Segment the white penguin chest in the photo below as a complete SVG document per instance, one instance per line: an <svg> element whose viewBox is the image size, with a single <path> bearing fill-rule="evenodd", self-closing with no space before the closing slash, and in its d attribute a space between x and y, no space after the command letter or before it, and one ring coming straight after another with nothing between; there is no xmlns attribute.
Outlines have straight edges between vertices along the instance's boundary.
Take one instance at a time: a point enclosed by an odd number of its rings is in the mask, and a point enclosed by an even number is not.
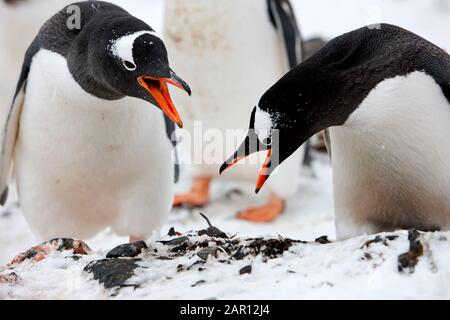
<svg viewBox="0 0 450 320"><path fill-rule="evenodd" d="M164 122L161 112L152 105L140 100L129 98L113 101L99 99L83 91L70 75L64 58L50 51L42 50L34 57L28 80L27 91L23 111L21 116L19 137L16 149L16 170L27 170L34 168L45 173L47 179L66 181L69 186L80 186L96 188L103 188L107 185L116 186L125 185L149 170L167 170L171 161L161 164L160 159L168 158L172 148L165 134Z"/></svg>
<svg viewBox="0 0 450 320"><path fill-rule="evenodd" d="M450 156L450 105L434 79L422 72L415 72L403 77L398 77L384 81L377 86L350 117L344 126L331 128L331 144L334 180L335 203L337 219L349 218L360 223L370 221L381 226L405 227L422 225L424 229L439 226L450 226L450 172L447 167Z"/></svg>

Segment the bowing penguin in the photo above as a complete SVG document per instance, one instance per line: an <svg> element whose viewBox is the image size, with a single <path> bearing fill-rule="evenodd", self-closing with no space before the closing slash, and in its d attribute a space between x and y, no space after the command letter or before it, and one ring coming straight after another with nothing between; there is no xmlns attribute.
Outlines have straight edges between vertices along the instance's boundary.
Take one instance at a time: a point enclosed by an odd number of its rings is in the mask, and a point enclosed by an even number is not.
<svg viewBox="0 0 450 320"><path fill-rule="evenodd" d="M340 36L329 42L318 52L283 77L264 94L252 114L249 133L243 143L223 166L223 171L239 159L259 150L267 150L268 156L257 183L258 192L275 169L289 158L309 137L323 129L327 129L327 140L332 162L334 191L335 220L338 239L343 239L367 233L414 228L425 230L450 229L450 171L448 163L450 152L450 56L442 49L413 33L393 25L381 24L379 28L365 27ZM268 129L273 133L272 145L265 146L261 141Z"/></svg>
<svg viewBox="0 0 450 320"><path fill-rule="evenodd" d="M152 28L116 5L101 1L77 2L80 14L80 27L70 28L67 22L73 15L64 8L44 24L27 51L13 101L3 122L1 134L0 187L4 204L12 167L16 178L20 202L26 218L33 231L43 239L65 237L85 239L110 226L117 234L130 236L130 241L148 237L159 228L172 207L174 171L172 156L173 146L169 138L176 124L183 126L180 117L169 95L168 83L191 93L188 85L170 68L165 45Z"/></svg>
<svg viewBox="0 0 450 320"><path fill-rule="evenodd" d="M180 143L182 152L190 163L193 180L192 188L188 193L177 195L175 199L175 206L199 207L208 204L210 182L216 175L224 156L235 149L240 141L245 135L247 127L246 115L250 112L253 105L268 86L300 62L302 53L301 37L291 3L287 0L214 0L195 0L191 1L177 0L167 0L165 12L165 39L168 47L173 54L172 59L173 64L186 78L197 94L191 100L174 93L174 101L186 111L186 131L192 139L185 138L184 143ZM298 187L301 165L304 153L301 147L285 166L274 177L269 185L270 190L269 199L264 205L246 209L238 213L237 218L255 222L271 222L284 210L285 200L294 194ZM255 157L244 164L240 165L238 170L223 176L228 179L250 181L258 171L260 158ZM203 147L195 147L201 143Z"/></svg>

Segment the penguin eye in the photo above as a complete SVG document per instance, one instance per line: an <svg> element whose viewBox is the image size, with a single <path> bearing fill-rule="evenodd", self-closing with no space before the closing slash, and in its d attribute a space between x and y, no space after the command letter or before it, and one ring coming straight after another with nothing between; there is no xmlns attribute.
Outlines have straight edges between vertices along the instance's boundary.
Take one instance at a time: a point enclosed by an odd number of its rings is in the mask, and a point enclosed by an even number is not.
<svg viewBox="0 0 450 320"><path fill-rule="evenodd" d="M137 67L136 66L133 62L128 61L124 60L126 61L123 61L123 64L126 69L130 71L132 71L136 70Z"/></svg>

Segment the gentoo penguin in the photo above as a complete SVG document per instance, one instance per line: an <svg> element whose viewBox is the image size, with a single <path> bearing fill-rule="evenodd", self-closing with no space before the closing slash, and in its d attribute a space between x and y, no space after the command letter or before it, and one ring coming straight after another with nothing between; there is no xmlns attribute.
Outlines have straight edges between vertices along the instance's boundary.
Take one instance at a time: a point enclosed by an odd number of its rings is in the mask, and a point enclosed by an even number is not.
<svg viewBox="0 0 450 320"><path fill-rule="evenodd" d="M0 73L2 76L0 83L0 116L5 112L9 105L13 96L16 82L20 73L21 67L23 60L23 56L29 45L33 41L43 23L47 20L56 12L64 6L74 2L73 0L0 0L0 43L2 44L0 52Z"/></svg>
<svg viewBox="0 0 450 320"><path fill-rule="evenodd" d="M252 114L249 133L245 141L231 158L223 165L222 170L226 169L236 160L259 149L269 150L269 156L256 185L258 191L276 167L287 160L309 137L321 130L329 128L329 144L331 152L334 186L335 219L338 239L343 239L366 233L374 233L400 228L416 228L424 230L448 229L450 225L450 171L448 163L450 156L450 56L442 49L422 38L397 26L382 24L377 28L365 27L340 36L329 42L318 52L283 77L264 94ZM260 132L270 129L279 143L266 146L261 143Z"/></svg>
<svg viewBox="0 0 450 320"><path fill-rule="evenodd" d="M181 126L181 121L170 97L167 84L172 84L190 93L189 86L170 69L165 44L146 23L132 16L120 7L102 1L77 2L81 15L79 28L68 28L67 21L74 14L65 8L45 23L27 51L13 102L3 123L0 165L0 189L6 191L13 161L19 196L23 211L32 229L43 239L59 237L86 238L107 227L111 227L118 235L130 235L131 240L148 236L159 227L172 205L174 172L172 158L172 144L168 136L173 130L173 122ZM171 120L166 122L163 113Z"/></svg>
<svg viewBox="0 0 450 320"><path fill-rule="evenodd" d="M202 206L209 202L209 187L212 177L216 177L224 156L231 153L245 135L248 123L245 118L259 97L269 85L301 61L301 38L292 6L288 0L211 0L167 0L166 5L164 37L169 50L173 53L171 62L185 77L197 94L191 100L174 93L174 101L185 109L186 125L181 144L182 153L192 165L193 184L190 192L175 197L175 205ZM293 195L297 188L303 155L303 151L299 150L271 181L269 202L260 207L250 208L238 213L238 218L258 222L268 222L273 220L283 211L285 199ZM241 166L239 172L231 172L225 177L237 180L252 180L259 168L258 157Z"/></svg>

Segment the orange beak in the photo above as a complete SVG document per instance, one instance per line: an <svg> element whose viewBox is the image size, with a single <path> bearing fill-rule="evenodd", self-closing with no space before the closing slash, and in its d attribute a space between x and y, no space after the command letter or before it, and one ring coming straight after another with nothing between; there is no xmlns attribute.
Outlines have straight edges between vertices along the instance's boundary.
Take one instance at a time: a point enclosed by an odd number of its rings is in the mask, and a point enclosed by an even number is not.
<svg viewBox="0 0 450 320"><path fill-rule="evenodd" d="M258 193L262 188L268 179L270 175L269 170L271 163L272 150L270 147L268 150L266 159L263 165L257 180L255 192ZM235 155L229 160L222 165L219 173L222 174L223 172L231 167L248 156L249 154L247 155L243 155L239 156Z"/></svg>
<svg viewBox="0 0 450 320"><path fill-rule="evenodd" d="M268 151L266 159L263 165L258 178L256 185L255 193L259 193L259 192L262 188L269 177L270 175L268 171L268 167L269 168L271 163L272 149L268 149Z"/></svg>
<svg viewBox="0 0 450 320"><path fill-rule="evenodd" d="M171 84L185 91L190 95L190 90L187 84L176 78L156 78L149 76L140 76L137 80L140 86L147 90L152 96L155 100L163 112L167 117L181 128L183 128L183 124L180 116L170 96L168 88L167 83Z"/></svg>

